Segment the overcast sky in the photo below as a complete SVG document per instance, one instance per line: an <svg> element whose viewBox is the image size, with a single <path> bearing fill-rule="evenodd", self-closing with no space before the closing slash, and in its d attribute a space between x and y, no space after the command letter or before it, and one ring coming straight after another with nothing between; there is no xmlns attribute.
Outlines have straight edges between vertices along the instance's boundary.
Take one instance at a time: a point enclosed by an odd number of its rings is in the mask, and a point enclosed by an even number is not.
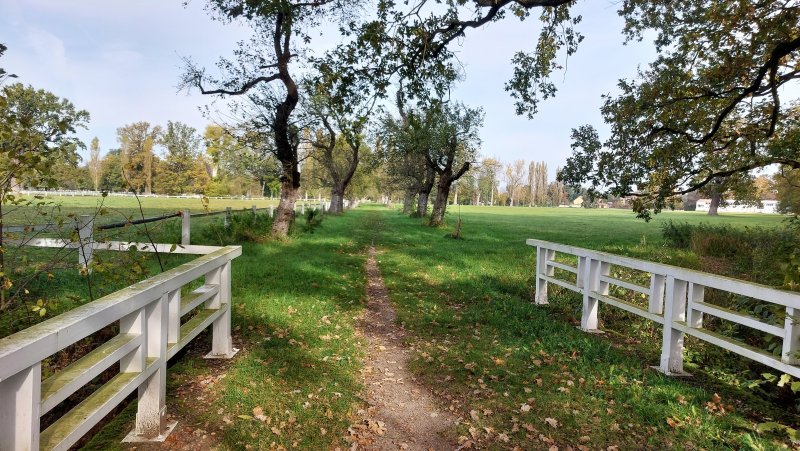
<svg viewBox="0 0 800 451"><path fill-rule="evenodd" d="M87 143L95 136L99 137L103 152L117 147L116 128L139 120L164 125L169 120L186 122L201 131L209 122L197 109L212 100L197 93L179 93L176 88L182 69L181 56L189 56L208 65L222 55L230 55L236 41L248 37L248 29L212 21L203 10L204 3L196 0L183 7L181 0L142 0L125 2L102 0L0 0L0 41L8 44L9 50L0 61L0 67L18 75L21 82L45 89L70 100L78 107L89 111L92 118L88 129L79 135ZM455 88L451 98L485 108L486 118L482 134L484 156L494 156L507 163L517 159L545 161L553 178L555 168L563 165L570 152L569 129L589 122L604 131L599 111L602 93L615 93L618 78L634 76L637 65L646 65L654 56L651 42L622 45L622 20L616 15L616 4L605 0L581 1L575 10L585 18L579 28L586 37L577 54L564 61L567 71L556 76L557 97L541 104L539 114L532 120L514 115L513 101L502 87L512 74L511 58L516 50L533 48L538 32L537 20L522 22L510 19L470 32L457 51L466 71L466 79Z"/></svg>

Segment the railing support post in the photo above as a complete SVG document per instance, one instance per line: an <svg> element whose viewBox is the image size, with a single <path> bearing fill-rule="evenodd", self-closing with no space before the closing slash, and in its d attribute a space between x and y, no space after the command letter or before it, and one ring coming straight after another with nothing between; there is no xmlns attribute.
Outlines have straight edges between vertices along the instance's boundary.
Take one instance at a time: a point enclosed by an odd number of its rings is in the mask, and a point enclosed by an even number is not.
<svg viewBox="0 0 800 451"><path fill-rule="evenodd" d="M212 323L212 348L210 353L205 356L205 358L223 358L227 359L233 357L238 351L238 349L233 348L231 334L231 262L227 262L222 266L209 273L206 277L206 284L215 284L219 286L219 291L213 298L206 302L206 308L213 309L224 309L224 313Z"/></svg>
<svg viewBox="0 0 800 451"><path fill-rule="evenodd" d="M648 312L656 314L663 314L665 285L666 280L665 276L657 274L651 273L650 293L649 297Z"/></svg>
<svg viewBox="0 0 800 451"><path fill-rule="evenodd" d="M683 368L683 351L684 333L672 327L673 323L677 321L682 322L686 320L687 295L688 282L676 279L672 276L666 276L666 287L663 334L661 360L659 370L668 375L685 375Z"/></svg>
<svg viewBox="0 0 800 451"><path fill-rule="evenodd" d="M608 263L586 257L579 257L583 262L583 268L579 267L579 272L584 278L578 283L583 286L583 302L581 322L581 330L588 332L598 332L598 312L599 302L597 298L592 296L592 292L597 292L604 295L608 294L608 283L601 282L600 276L610 274L610 266Z"/></svg>
<svg viewBox="0 0 800 451"><path fill-rule="evenodd" d="M536 280L535 303L538 305L543 305L548 304L547 296L548 282L539 276L554 276L554 269L548 266L547 262L553 259L555 252L545 248L537 247Z"/></svg>
<svg viewBox="0 0 800 451"><path fill-rule="evenodd" d="M144 347L146 347L146 355L148 359L156 359L157 368L150 377L143 382L138 389L138 397L135 435L140 439L162 441L175 425L166 426L166 385L168 328L169 320L169 297L166 293L158 300L145 307L144 318L146 337Z"/></svg>
<svg viewBox="0 0 800 451"><path fill-rule="evenodd" d="M694 328L702 328L703 322L703 313L694 309L694 304L704 301L705 287L702 285L694 283L689 283L688 287L687 308L687 326Z"/></svg>
<svg viewBox="0 0 800 451"><path fill-rule="evenodd" d="M37 362L30 367L0 382L0 450L39 450L41 386L41 362Z"/></svg>
<svg viewBox="0 0 800 451"><path fill-rule="evenodd" d="M181 317L180 313L181 307L181 289L176 290L168 293L168 332L167 341L168 345L179 341L180 335L180 321Z"/></svg>
<svg viewBox="0 0 800 451"><path fill-rule="evenodd" d="M782 356L781 360L785 363L794 364L800 363L800 334L800 309L786 307L785 330L783 341Z"/></svg>
<svg viewBox="0 0 800 451"><path fill-rule="evenodd" d="M190 234L191 226L190 222L191 218L190 211L188 210L183 210L181 215L182 217L181 242L181 245L190 245Z"/></svg>
<svg viewBox="0 0 800 451"><path fill-rule="evenodd" d="M91 215L80 215L78 219L78 234L80 245L78 256L78 264L81 269L91 273L91 268L93 249L92 250L93 238L93 219Z"/></svg>

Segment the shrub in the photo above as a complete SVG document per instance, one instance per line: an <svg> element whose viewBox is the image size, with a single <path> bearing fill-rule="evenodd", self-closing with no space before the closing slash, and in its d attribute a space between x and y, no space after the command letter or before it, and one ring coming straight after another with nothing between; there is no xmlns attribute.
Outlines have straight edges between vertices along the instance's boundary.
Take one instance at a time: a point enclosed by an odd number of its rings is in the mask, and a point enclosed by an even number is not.
<svg viewBox="0 0 800 451"><path fill-rule="evenodd" d="M200 229L198 236L198 242L205 243L213 243L221 245L234 244L244 242L263 242L268 235L268 232L272 224L272 220L268 214L255 214L248 212L240 212L231 214L227 225L220 219L216 219L207 226Z"/></svg>
<svg viewBox="0 0 800 451"><path fill-rule="evenodd" d="M669 220L661 226L663 238L665 242L668 246L685 249L689 249L691 245L691 237L694 226L687 223L680 223Z"/></svg>

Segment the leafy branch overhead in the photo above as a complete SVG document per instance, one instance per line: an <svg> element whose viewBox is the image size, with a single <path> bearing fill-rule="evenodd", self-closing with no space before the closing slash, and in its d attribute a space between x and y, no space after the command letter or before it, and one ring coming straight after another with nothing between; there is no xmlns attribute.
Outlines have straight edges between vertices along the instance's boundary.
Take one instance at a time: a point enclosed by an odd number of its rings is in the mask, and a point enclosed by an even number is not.
<svg viewBox="0 0 800 451"><path fill-rule="evenodd" d="M536 46L530 50L518 52L512 60L515 69L513 77L504 86L514 99L516 112L531 117L536 113L539 101L554 96L557 87L548 80L554 70L561 69L556 59L561 51L571 56L584 37L573 28L581 21L581 16L572 16L571 9L575 2L562 0L542 1L508 0L488 1L419 0L414 2L378 2L376 18L359 24L353 21L340 29L343 35L356 37L343 53L348 55L348 61L357 62L370 61L372 65L362 68L381 87L386 88L394 81L403 84L403 97L423 99L432 91L441 96L446 94L451 84L460 77L460 64L453 48L468 31L502 20L510 15L524 21L528 19L533 8L541 8L540 20L542 27Z"/></svg>
<svg viewBox="0 0 800 451"><path fill-rule="evenodd" d="M752 183L752 170L776 164L800 168L800 103L780 98L800 77L800 6L794 3L770 1L756 3L687 1L681 2L630 0L624 3L620 12L626 20L625 31L629 39L642 39L645 33L655 32L658 57L634 79L619 81L620 96L606 96L602 111L604 119L611 127L610 137L602 142L593 127L585 126L573 130L573 153L561 175L561 180L574 185L589 184L595 194L632 195L638 197L637 212L644 217L667 206L671 197L703 189L727 179L731 186Z"/></svg>

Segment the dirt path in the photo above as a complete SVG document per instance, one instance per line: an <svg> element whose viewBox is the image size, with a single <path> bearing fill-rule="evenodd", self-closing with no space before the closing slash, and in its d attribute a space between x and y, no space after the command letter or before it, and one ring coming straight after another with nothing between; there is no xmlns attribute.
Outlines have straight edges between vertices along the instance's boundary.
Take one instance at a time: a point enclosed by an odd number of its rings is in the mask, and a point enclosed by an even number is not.
<svg viewBox="0 0 800 451"><path fill-rule="evenodd" d="M429 391L416 381L407 367L410 358L410 352L403 343L405 332L395 321L395 311L389 299L376 259L375 248L370 248L366 266L368 303L367 309L358 326L359 332L370 343L363 373L369 407L363 414L363 421L349 429L360 449L377 450L407 449L412 450L451 450L458 447L446 437L452 435L455 418L451 413L439 409Z"/></svg>

